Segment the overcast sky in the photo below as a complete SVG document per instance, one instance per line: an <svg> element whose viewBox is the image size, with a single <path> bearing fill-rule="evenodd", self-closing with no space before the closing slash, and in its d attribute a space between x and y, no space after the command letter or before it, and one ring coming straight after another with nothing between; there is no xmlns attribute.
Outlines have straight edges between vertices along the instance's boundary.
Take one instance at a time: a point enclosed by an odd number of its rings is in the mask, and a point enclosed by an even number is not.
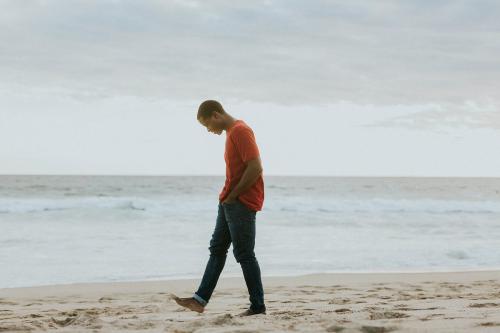
<svg viewBox="0 0 500 333"><path fill-rule="evenodd" d="M224 175L224 135L216 136L207 132L196 120L197 106L205 99L218 99L234 117L245 120L255 131L266 175L392 176L500 176L500 1L429 1L287 1L101 0L0 0L0 174L149 174L160 175L199 174Z"/></svg>

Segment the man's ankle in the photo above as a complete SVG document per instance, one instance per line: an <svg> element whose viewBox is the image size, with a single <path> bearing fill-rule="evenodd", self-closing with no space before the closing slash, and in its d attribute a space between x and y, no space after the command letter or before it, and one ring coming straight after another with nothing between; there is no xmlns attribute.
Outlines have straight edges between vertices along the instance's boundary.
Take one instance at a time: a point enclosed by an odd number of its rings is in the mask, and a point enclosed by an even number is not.
<svg viewBox="0 0 500 333"><path fill-rule="evenodd" d="M206 301L198 295L195 292L192 297L195 300L202 306L204 307L206 306L208 302Z"/></svg>
<svg viewBox="0 0 500 333"><path fill-rule="evenodd" d="M251 306L250 308L253 312L257 313L261 313L266 312L266 307L264 306L257 308Z"/></svg>
<svg viewBox="0 0 500 333"><path fill-rule="evenodd" d="M201 303L201 302L196 299L197 298L192 297L193 300L198 304L203 307L205 306Z"/></svg>

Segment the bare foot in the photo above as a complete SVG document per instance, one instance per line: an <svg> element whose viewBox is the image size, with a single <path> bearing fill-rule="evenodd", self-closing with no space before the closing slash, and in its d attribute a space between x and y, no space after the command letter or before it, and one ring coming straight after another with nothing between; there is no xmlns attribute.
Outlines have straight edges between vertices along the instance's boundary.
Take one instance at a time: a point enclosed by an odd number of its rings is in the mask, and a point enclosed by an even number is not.
<svg viewBox="0 0 500 333"><path fill-rule="evenodd" d="M201 305L198 301L191 297L189 298L180 298L173 294L172 293L170 297L176 301L176 303L191 310L196 312L201 313L204 311L204 306Z"/></svg>

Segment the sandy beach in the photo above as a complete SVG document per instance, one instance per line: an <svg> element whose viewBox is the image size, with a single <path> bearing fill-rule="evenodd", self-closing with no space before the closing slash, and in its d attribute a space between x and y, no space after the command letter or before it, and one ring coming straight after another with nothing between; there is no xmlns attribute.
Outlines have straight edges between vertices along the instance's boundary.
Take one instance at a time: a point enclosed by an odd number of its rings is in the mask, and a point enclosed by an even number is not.
<svg viewBox="0 0 500 333"><path fill-rule="evenodd" d="M500 271L478 271L474 272L431 273L395 273L319 274L290 277L263 277L267 314L244 317L236 316L249 306L248 295L243 278L221 278L209 304L201 314L180 307L168 296L173 293L181 297L190 297L198 284L199 280L181 280L57 285L51 286L0 289L0 332L32 332L56 330L60 332L220 332L363 332L367 333L384 332L500 332Z"/></svg>

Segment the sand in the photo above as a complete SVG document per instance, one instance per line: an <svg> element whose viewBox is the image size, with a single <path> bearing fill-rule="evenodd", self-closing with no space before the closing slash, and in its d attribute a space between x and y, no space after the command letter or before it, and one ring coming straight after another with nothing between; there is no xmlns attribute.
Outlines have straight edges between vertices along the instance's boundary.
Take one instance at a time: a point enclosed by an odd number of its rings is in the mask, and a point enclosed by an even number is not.
<svg viewBox="0 0 500 333"><path fill-rule="evenodd" d="M479 272L354 274L318 274L293 277L263 277L267 314L244 317L236 316L249 306L248 294L243 278L224 278L224 272L204 313L198 313L179 307L169 296L171 292L182 297L190 297L198 285L199 280L185 280L74 284L36 287L0 289L0 332L35 332L56 330L62 332L236 332L244 333L261 332L362 332L366 333L385 332L500 332L500 271L477 271Z"/></svg>

